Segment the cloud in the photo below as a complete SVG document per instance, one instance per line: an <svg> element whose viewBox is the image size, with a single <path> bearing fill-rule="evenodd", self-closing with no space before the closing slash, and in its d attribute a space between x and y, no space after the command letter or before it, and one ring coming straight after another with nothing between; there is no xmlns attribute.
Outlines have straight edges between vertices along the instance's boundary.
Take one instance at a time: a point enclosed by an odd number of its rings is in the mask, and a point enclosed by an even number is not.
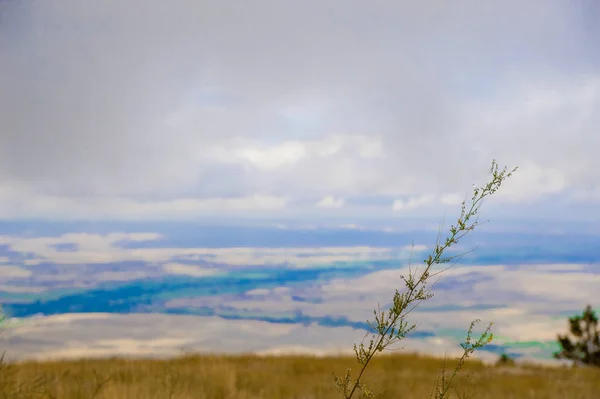
<svg viewBox="0 0 600 399"><path fill-rule="evenodd" d="M126 3L96 2L83 6L72 0L58 0L51 2L1 2L0 53L5 55L0 71L0 217L170 218L238 211L247 215L256 211L301 213L297 205L330 195L347 200L363 196L387 198L451 193L482 179L492 157L509 166L522 164L523 181L511 191L510 201L538 201L561 192L586 201L596 201L599 188L598 168L600 87L596 51L597 24L585 19L596 12L597 4L585 0L586 13L559 0L522 2L508 1L492 5L473 2L457 7L436 0L414 3L384 2L377 7L366 4L335 1L321 14L321 2L257 2L252 9L183 0L173 3L133 0Z"/></svg>
<svg viewBox="0 0 600 399"><path fill-rule="evenodd" d="M551 167L543 168L529 161L520 165L518 170L503 186L496 197L497 200L519 201L536 199L541 196L548 194L554 194L559 193L568 187L566 179L564 175L561 171Z"/></svg>
<svg viewBox="0 0 600 399"><path fill-rule="evenodd" d="M434 195L424 195L410 198L407 200L395 200L391 208L395 211L400 211L407 210L427 205L432 203L434 199Z"/></svg>
<svg viewBox="0 0 600 399"><path fill-rule="evenodd" d="M243 197L183 198L168 200L155 200L151 199L139 200L117 197L87 197L83 199L34 194L29 197L25 191L9 197L0 195L0 218L32 218L84 219L88 218L97 219L117 219L121 220L136 219L162 219L204 217L217 213L263 211L275 211L284 208L288 202L287 198L259 194Z"/></svg>
<svg viewBox="0 0 600 399"><path fill-rule="evenodd" d="M344 206L344 200L341 198L337 198L333 196L329 195L328 195L319 200L316 204L316 206L322 208L340 208Z"/></svg>
<svg viewBox="0 0 600 399"><path fill-rule="evenodd" d="M440 198L440 200L443 204L448 205L457 205L461 204L463 200L465 200L464 196L459 195L461 194L454 193L451 193L447 194L443 194Z"/></svg>
<svg viewBox="0 0 600 399"><path fill-rule="evenodd" d="M294 164L296 163L306 156L306 150L304 144L297 142L286 142L273 148L265 149L264 150L251 148L241 149L237 150L235 155L238 157L248 161L260 169L269 170L278 168L288 164Z"/></svg>

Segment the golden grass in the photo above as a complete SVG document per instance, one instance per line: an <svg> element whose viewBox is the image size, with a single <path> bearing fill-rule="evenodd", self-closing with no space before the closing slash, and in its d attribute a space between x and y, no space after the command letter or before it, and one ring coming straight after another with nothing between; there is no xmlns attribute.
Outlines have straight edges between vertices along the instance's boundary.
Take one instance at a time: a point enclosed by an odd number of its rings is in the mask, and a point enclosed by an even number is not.
<svg viewBox="0 0 600 399"><path fill-rule="evenodd" d="M0 372L0 396L6 398L48 398L65 399L118 398L241 399L292 399L339 398L331 372L341 375L346 368L357 368L353 357L334 357L316 358L303 356L262 357L247 355L240 356L192 355L168 360L89 359L47 362L25 362L12 365ZM456 387L462 392L467 392L471 398L492 399L543 398L600 399L600 369L547 368L530 366L516 367L500 367L488 366L476 361L468 361L458 378ZM385 391L380 398L428 398L444 365L443 360L415 355L400 354L374 358L365 380L375 392ZM44 380L31 392L8 392L20 384L29 385L41 376ZM450 372L455 365L449 360L446 367Z"/></svg>

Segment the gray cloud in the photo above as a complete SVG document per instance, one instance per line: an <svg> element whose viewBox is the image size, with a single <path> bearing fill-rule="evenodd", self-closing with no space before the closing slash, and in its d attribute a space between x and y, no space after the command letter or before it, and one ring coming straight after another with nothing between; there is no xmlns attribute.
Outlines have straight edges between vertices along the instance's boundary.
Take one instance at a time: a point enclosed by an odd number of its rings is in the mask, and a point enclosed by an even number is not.
<svg viewBox="0 0 600 399"><path fill-rule="evenodd" d="M18 204L37 194L61 197L93 197L174 198L193 195L205 197L267 195L298 197L427 194L433 185L440 194L462 188L483 176L493 156L506 164L530 165L530 178L520 184L521 193L541 178L558 179L554 191L600 192L596 148L600 148L597 131L600 96L599 56L593 40L599 33L588 17L599 9L593 2L528 1L488 4L464 0L459 7L442 1L365 3L352 1L311 2L264 1L250 5L183 1L172 2L144 1L82 3L60 0L52 2L4 2L0 4L0 88L0 174L7 197ZM292 161L267 171L247 159L234 156L250 148L262 151L295 140L304 146L307 140L318 144ZM315 153L332 134L344 137L338 151L320 157ZM362 158L358 152L368 140L381 141L382 155ZM365 142L353 148L348 135L363 135ZM272 151L259 156L293 156Z"/></svg>

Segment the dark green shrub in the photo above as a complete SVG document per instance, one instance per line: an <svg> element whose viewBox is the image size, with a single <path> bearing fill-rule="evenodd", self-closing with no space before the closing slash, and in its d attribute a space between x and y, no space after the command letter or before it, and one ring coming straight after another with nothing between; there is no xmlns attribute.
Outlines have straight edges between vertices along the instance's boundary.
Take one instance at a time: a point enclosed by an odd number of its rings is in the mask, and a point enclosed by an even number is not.
<svg viewBox="0 0 600 399"><path fill-rule="evenodd" d="M590 305L588 305L581 315L577 315L569 319L570 334L574 336L573 342L570 338L568 334L562 335L558 334L558 342L561 348L559 352L554 353L554 358L572 360L575 365L583 365L600 367L600 330L598 330L598 318Z"/></svg>

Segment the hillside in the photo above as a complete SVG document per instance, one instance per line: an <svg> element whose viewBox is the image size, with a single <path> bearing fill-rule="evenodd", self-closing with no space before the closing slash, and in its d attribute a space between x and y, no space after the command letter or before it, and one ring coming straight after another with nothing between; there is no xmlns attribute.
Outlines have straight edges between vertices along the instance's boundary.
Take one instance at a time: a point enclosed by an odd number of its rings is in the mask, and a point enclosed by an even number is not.
<svg viewBox="0 0 600 399"><path fill-rule="evenodd" d="M332 372L339 374L349 367L357 367L352 357L329 357L283 356L279 357L195 355L188 355L168 360L129 360L118 358L77 360L46 362L26 362L4 366L0 378L3 398L59 398L63 399L88 398L116 399L121 398L140 399L144 398L213 399L238 398L259 399L312 399L340 398L333 381ZM476 361L469 361L458 378L457 388L472 398L487 399L553 398L588 399L600 397L600 369L554 368L527 365L515 366L488 366ZM375 392L383 392L381 398L421 399L430 397L431 391L444 366L443 360L429 357L403 354L376 357L365 380ZM22 394L10 393L20 383L25 387ZM447 368L452 370L453 362L448 359ZM37 387L30 387L37 380Z"/></svg>

